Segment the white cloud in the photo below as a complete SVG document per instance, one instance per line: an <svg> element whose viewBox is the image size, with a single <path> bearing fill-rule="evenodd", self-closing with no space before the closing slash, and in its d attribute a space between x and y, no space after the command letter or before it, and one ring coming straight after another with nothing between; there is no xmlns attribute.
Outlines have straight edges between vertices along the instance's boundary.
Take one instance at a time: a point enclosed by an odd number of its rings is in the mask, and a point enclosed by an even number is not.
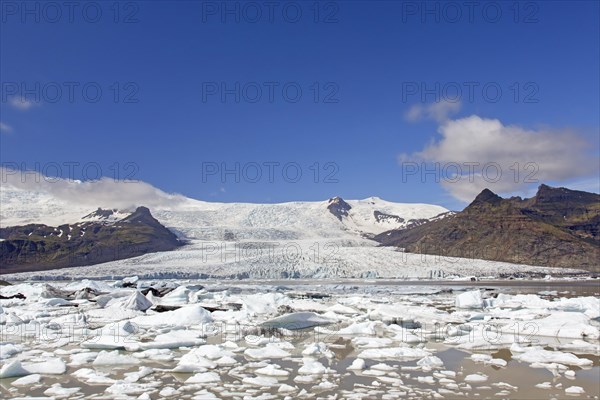
<svg viewBox="0 0 600 400"><path fill-rule="evenodd" d="M450 115L459 111L461 107L461 102L451 102L444 100L438 102L427 105L419 104L414 105L406 112L405 117L409 122L415 122L424 119L432 119L440 123L446 121Z"/></svg>
<svg viewBox="0 0 600 400"><path fill-rule="evenodd" d="M400 160L404 162L408 159L417 160L435 164L439 171L459 174L453 177L440 173L440 183L453 197L468 203L484 188L503 194L525 193L533 186L548 182L566 182L599 174L598 156L589 154L590 145L581 137L573 132L565 131L559 132L547 129L531 130L515 125L505 125L496 119L487 119L474 115L469 117L442 122L438 129L441 138L433 141L422 150L409 156L403 155Z"/></svg>
<svg viewBox="0 0 600 400"><path fill-rule="evenodd" d="M12 187L25 191L49 194L58 200L77 205L88 207L92 210L98 207L105 208L116 208L124 210L132 210L139 206L145 206L151 209L167 209L181 205L189 200L180 194L169 194L147 183L140 181L135 182L125 181L119 181L106 177L93 181L79 181L48 177L34 171L22 171L0 168L2 187Z"/></svg>
<svg viewBox="0 0 600 400"><path fill-rule="evenodd" d="M14 107L21 110L27 110L37 104L33 102L26 99L27 98L19 97L12 97L10 100L10 104Z"/></svg>
<svg viewBox="0 0 600 400"><path fill-rule="evenodd" d="M0 133L11 133L13 132L13 128L7 124L0 122Z"/></svg>

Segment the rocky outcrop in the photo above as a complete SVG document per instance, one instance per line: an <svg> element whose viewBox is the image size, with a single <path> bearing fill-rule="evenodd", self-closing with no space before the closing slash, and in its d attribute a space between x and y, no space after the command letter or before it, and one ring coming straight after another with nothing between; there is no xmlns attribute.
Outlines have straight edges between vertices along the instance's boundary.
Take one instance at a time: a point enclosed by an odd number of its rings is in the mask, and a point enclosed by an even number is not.
<svg viewBox="0 0 600 400"><path fill-rule="evenodd" d="M97 221L63 225L56 227L38 224L8 227L0 229L0 253L1 274L20 272L90 265L138 256L151 252L170 251L184 244L174 234L158 222L146 207L138 207L134 212L124 218L108 223L104 217ZM96 216L109 217L114 213L98 209Z"/></svg>
<svg viewBox="0 0 600 400"><path fill-rule="evenodd" d="M455 257L474 258L543 266L581 268L600 273L600 195L591 193L541 185L535 197L527 199L516 197L504 199L487 189L481 192L470 205L461 212L436 221L428 222L410 229L384 232L375 238L384 245L400 247L409 252Z"/></svg>
<svg viewBox="0 0 600 400"><path fill-rule="evenodd" d="M333 215L341 221L343 217L348 217L350 211L352 207L340 197L335 197L330 199L327 208Z"/></svg>

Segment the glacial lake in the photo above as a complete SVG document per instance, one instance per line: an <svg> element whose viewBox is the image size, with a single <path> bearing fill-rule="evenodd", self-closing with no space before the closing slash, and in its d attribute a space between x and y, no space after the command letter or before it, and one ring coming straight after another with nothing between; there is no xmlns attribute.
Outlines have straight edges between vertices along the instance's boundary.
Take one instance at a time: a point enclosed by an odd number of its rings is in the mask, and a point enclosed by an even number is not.
<svg viewBox="0 0 600 400"><path fill-rule="evenodd" d="M8 344L21 347L21 351L2 360L2 365L19 358L24 366L59 359L66 365L65 373L56 374L42 373L39 381L25 386L14 386L20 377L0 379L2 397L113 398L229 398L233 399L308 398L388 399L401 398L457 398L506 399L598 398L600 394L600 340L596 337L574 337L572 332L559 329L556 335L546 334L556 326L553 316L564 316L564 326L578 330L575 321L589 320L581 329L588 334L599 330L600 280L430 281L352 280L204 281L172 280L183 295L161 298L184 308L195 303L223 307L227 304L241 304L241 310L214 311L210 327L184 321L166 326L156 325L141 326L130 337L133 348L95 348L82 345L90 338L78 331L60 333L50 338L28 337L5 319L1 327L3 349ZM79 312L86 314L85 329L120 326L128 320L116 315L124 308L119 299L134 292L132 288L113 288L114 303L101 308L93 301L78 301L78 306L43 306L47 298L33 299L40 285L48 284L63 289L74 282L27 282L32 297L27 300L1 300L4 314L15 312L41 324ZM274 316L313 312L336 322L306 329L261 330L260 325ZM481 308L462 308L457 306L457 296L479 291L484 303ZM198 344L157 342L160 336L177 335L183 331L198 338ZM200 348L207 350L182 372L173 371L182 366L182 357ZM109 364L95 362L102 351ZM157 282L140 281L140 288ZM113 282L101 282L112 288Z"/></svg>

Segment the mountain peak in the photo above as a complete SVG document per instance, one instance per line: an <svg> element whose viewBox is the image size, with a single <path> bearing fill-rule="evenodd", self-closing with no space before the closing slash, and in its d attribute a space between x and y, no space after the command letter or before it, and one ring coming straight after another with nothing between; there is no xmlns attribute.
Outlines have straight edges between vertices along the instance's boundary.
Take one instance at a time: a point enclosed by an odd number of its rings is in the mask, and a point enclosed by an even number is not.
<svg viewBox="0 0 600 400"><path fill-rule="evenodd" d="M113 215L117 210L106 209L106 210L99 207L98 208L98 209L88 214L81 219L107 219Z"/></svg>
<svg viewBox="0 0 600 400"><path fill-rule="evenodd" d="M139 206L132 214L122 220L122 221L127 222L138 222L154 225L161 224L153 217L148 208L143 206Z"/></svg>
<svg viewBox="0 0 600 400"><path fill-rule="evenodd" d="M336 196L329 200L329 204L327 208L335 217L342 221L342 217L348 217L348 214L352 207L340 197Z"/></svg>
<svg viewBox="0 0 600 400"><path fill-rule="evenodd" d="M571 205L582 202L586 203L600 200L600 196L598 194L568 189L563 187L551 187L542 183L538 188L538 191L533 199L536 204L547 203L555 203L564 202Z"/></svg>
<svg viewBox="0 0 600 400"><path fill-rule="evenodd" d="M499 204L502 200L502 198L487 188L485 188L473 201L467 208L478 205L486 204L490 204L494 205Z"/></svg>

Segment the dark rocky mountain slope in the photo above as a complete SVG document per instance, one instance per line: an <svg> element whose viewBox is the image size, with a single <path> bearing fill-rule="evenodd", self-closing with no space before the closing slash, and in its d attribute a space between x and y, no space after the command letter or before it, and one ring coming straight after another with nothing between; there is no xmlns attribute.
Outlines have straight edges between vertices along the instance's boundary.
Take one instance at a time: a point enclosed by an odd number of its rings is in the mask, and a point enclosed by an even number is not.
<svg viewBox="0 0 600 400"><path fill-rule="evenodd" d="M147 207L138 207L132 214L120 219L115 219L113 210L98 210L82 219L92 219L92 221L54 227L38 224L0 228L0 270L1 274L90 265L138 256L151 252L170 251L184 244L175 235L154 218Z"/></svg>
<svg viewBox="0 0 600 400"><path fill-rule="evenodd" d="M396 246L410 252L444 256L474 258L542 266L580 268L600 273L600 195L586 192L541 185L534 197L527 199L516 197L504 199L487 189L481 192L470 205L461 212L436 221L432 221L409 229L384 232L374 238L385 246Z"/></svg>

